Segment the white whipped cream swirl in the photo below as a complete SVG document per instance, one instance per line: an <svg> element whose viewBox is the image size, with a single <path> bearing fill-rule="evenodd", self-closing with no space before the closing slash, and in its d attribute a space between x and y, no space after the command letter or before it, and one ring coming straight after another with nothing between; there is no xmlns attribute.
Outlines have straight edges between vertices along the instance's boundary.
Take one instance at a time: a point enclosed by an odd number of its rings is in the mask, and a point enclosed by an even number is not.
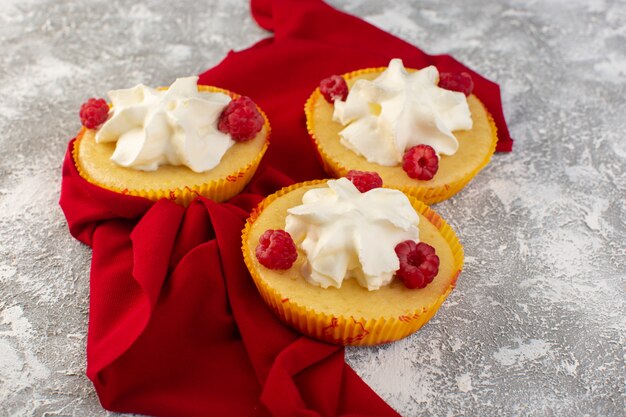
<svg viewBox="0 0 626 417"><path fill-rule="evenodd" d="M228 95L221 93L197 92L197 77L178 78L167 90L157 90L141 84L129 89L114 90L107 93L112 103L109 118L99 129L95 136L96 143L117 142L111 160L119 165L145 171L153 171L162 165L184 165L196 172L202 172L212 169L218 164L225 153L235 142L230 136L217 130L217 121L222 111L231 100Z"/></svg>
<svg viewBox="0 0 626 417"><path fill-rule="evenodd" d="M375 290L390 283L395 273L399 268L399 260L395 252L395 246L402 241L409 240L417 241L419 237L418 223L419 218L406 196L400 191L382 188L375 188L363 194L347 178L341 178L337 180L329 180L326 187L311 189L303 195L302 204L288 209L285 229L306 254L306 260L301 271L309 283L323 288L334 287L341 287L343 280L352 277L356 279L360 285L370 290Z"/></svg>
<svg viewBox="0 0 626 417"><path fill-rule="evenodd" d="M467 130L472 128L472 120L466 97L463 93L438 88L439 73L436 67L430 66L416 72L408 72L400 59L393 59L386 70L373 81L361 79L354 83L345 101L335 100L333 119L346 127L339 133L342 144L371 162L386 166L394 166L401 163L404 153L410 148L420 144L430 145L438 155L452 155L458 150L458 141L452 132L456 130Z"/></svg>

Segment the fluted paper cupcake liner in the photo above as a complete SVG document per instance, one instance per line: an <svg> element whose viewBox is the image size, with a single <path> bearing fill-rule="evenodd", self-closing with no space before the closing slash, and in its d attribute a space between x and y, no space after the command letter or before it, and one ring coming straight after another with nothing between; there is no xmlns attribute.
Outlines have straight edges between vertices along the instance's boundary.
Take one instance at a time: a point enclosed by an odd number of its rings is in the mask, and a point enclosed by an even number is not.
<svg viewBox="0 0 626 417"><path fill-rule="evenodd" d="M262 212L276 199L298 188L324 183L325 180L300 183L287 187L268 197L254 210L247 222L242 234L242 249L245 263L264 301L282 321L308 336L327 342L344 345L373 345L391 342L405 337L415 332L431 319L452 290L462 269L464 259L463 248L453 230L442 218L425 204L412 196L407 196L415 210L435 226L451 250L454 262L449 284L445 291L428 306L416 309L409 314L372 318L355 317L350 315L334 315L324 313L292 301L286 296L280 293L263 280L252 258L255 248L250 246L249 238L251 229ZM311 285L303 281L302 285Z"/></svg>
<svg viewBox="0 0 626 417"><path fill-rule="evenodd" d="M488 154L485 157L476 167L460 179L440 186L432 187L416 183L414 186L409 186L397 187L392 184L385 183L385 186L396 188L406 193L414 196L427 204L434 204L450 198L457 193L463 188L487 165L495 151L498 140L497 132L497 128L492 116L481 101L481 104L487 116L491 131L492 140ZM315 127L313 115L315 103L319 100L325 100L322 95L318 86L306 102L304 108L308 133L317 149L324 169L330 176L337 178L344 176L353 168L345 166L339 161L335 160L324 150L315 134ZM368 68L355 71L345 74L342 77L347 81L366 74L379 73L385 70L387 67L379 67L375 68Z"/></svg>
<svg viewBox="0 0 626 417"><path fill-rule="evenodd" d="M114 192L140 197L155 201L165 198L187 207L191 201L198 196L202 196L218 202L227 200L240 193L249 182L255 173L269 145L269 140L271 132L271 126L265 113L257 106L264 119L264 127L267 132L265 142L261 150L250 163L233 171L224 177L212 180L201 184L187 185L182 187L150 189L138 188L123 188L107 185L93 179L83 170L78 162L78 146L87 128L82 128L77 137L72 151L73 159L80 176L91 183ZM198 91L224 93L235 99L241 95L213 86L198 85Z"/></svg>

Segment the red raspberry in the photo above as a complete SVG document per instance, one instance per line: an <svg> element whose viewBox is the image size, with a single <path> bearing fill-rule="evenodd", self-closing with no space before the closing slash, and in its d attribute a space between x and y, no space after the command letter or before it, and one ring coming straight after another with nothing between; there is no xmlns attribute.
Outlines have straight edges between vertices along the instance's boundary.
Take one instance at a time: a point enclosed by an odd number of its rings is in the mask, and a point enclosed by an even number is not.
<svg viewBox="0 0 626 417"><path fill-rule="evenodd" d="M396 245L395 250L400 262L400 268L395 274L404 284L408 289L423 288L431 282L438 273L440 261L433 247L425 243L421 242L416 244L414 241L408 240Z"/></svg>
<svg viewBox="0 0 626 417"><path fill-rule="evenodd" d="M403 169L409 177L421 180L428 180L432 179L438 170L438 164L439 160L437 154L431 146L421 144L411 148L404 154L403 161Z"/></svg>
<svg viewBox="0 0 626 417"><path fill-rule="evenodd" d="M89 98L86 102L81 105L79 115L83 126L89 129L94 129L106 121L108 117L109 107L104 99Z"/></svg>
<svg viewBox="0 0 626 417"><path fill-rule="evenodd" d="M451 72L440 72L439 87L442 88L454 91L461 92L468 96L472 93L474 86L473 81L470 75L466 72L457 73Z"/></svg>
<svg viewBox="0 0 626 417"><path fill-rule="evenodd" d="M246 141L252 139L262 128L264 124L264 119L254 103L249 97L242 96L230 101L219 117L218 125L218 129L222 132L230 135L235 141L240 142Z"/></svg>
<svg viewBox="0 0 626 417"><path fill-rule="evenodd" d="M278 269L285 270L290 268L297 258L297 252L295 244L291 236L285 230L274 230L268 229L259 237L259 243L256 248L256 257L261 264L270 269Z"/></svg>
<svg viewBox="0 0 626 417"><path fill-rule="evenodd" d="M378 188L382 187L383 181L379 174L375 172L371 172L354 170L350 170L345 177L350 180L361 193L364 193L374 188Z"/></svg>
<svg viewBox="0 0 626 417"><path fill-rule="evenodd" d="M333 75L329 77L324 79L320 83L320 90L326 101L333 104L336 99L340 99L341 101L345 101L347 97L348 93L348 87L346 82L344 78L337 75Z"/></svg>

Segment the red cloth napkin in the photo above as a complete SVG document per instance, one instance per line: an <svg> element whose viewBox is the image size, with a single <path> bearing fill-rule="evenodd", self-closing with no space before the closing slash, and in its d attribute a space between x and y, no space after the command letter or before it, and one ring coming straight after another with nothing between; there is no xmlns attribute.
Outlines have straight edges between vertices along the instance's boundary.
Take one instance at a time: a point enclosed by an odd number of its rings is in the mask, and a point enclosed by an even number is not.
<svg viewBox="0 0 626 417"><path fill-rule="evenodd" d="M64 161L61 202L72 235L93 248L90 287L90 315L87 346L87 375L93 381L102 405L109 410L163 416L369 416L397 416L344 362L343 348L318 342L301 336L281 323L263 303L244 265L241 252L241 231L250 209L263 198L258 194L241 194L227 203L220 204L200 197L186 209L168 200L154 202L105 190L89 183L80 177L71 157L72 140ZM278 188L287 184L284 176L268 168L255 182L258 191L271 192L268 183Z"/></svg>
<svg viewBox="0 0 626 417"><path fill-rule="evenodd" d="M433 62L442 70L468 70L449 57L428 57L416 48L356 18L336 11L318 0L252 0L252 12L262 26L275 32L275 38L265 40L245 51L230 54L219 66L201 75L200 82L220 86L253 97L269 115L273 129L272 142L261 169L245 193L223 204L199 197L186 209L166 200L155 202L111 192L90 184L80 177L70 155L74 142L70 142L63 168L61 203L72 235L93 248L90 282L90 315L87 346L87 376L92 380L103 406L109 410L164 416L397 416L344 362L344 349L305 338L280 323L263 303L242 261L240 236L247 214L264 196L289 183L324 176L304 127L303 103L322 77L363 67L385 65L391 57L402 57L408 66L421 67ZM473 73L478 96L485 102L500 128L501 150L510 150L510 141L502 115L497 86Z"/></svg>

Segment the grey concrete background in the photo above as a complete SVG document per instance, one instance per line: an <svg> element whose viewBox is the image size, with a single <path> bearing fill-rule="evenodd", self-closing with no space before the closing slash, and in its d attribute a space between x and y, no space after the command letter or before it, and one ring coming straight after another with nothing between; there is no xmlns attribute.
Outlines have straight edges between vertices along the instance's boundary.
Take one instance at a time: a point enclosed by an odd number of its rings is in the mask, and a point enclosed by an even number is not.
<svg viewBox="0 0 626 417"><path fill-rule="evenodd" d="M405 416L493 416L516 415L549 416L624 416L624 319L626 100L626 6L623 1L599 0L520 0L424 1L335 0L331 3L433 53L449 53L502 85L506 116L517 146L512 154L500 154L460 195L435 207L457 230L466 249L467 263L456 289L429 325L408 339L383 347L348 349L348 362L386 400ZM168 84L176 77L195 74L218 63L230 49L241 49L268 35L251 21L246 0L122 1L0 0L0 416L106 416L84 374L90 251L70 237L58 204L60 168L67 141L79 130L78 109L84 99L141 82L155 86Z"/></svg>

